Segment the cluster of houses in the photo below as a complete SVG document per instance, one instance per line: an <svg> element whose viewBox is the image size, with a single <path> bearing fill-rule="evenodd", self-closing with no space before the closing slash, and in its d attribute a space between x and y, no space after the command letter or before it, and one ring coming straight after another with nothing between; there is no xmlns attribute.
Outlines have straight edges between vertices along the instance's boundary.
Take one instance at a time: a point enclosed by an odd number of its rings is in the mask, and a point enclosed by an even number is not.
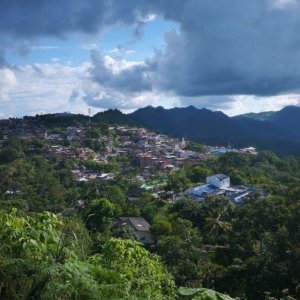
<svg viewBox="0 0 300 300"><path fill-rule="evenodd" d="M59 145L52 145L51 147L50 145L46 151L46 157L53 157L57 156L63 159L71 159L75 158L83 160L87 160L91 158L91 154L94 152L92 150L86 147L78 147L74 149L72 148L66 147Z"/></svg>
<svg viewBox="0 0 300 300"><path fill-rule="evenodd" d="M50 133L46 126L41 124L38 126L33 118L10 118L6 119L0 120L0 131L3 139L14 136L18 136L29 139L35 137L41 138L47 141L63 141L65 138L70 141L72 140L74 141L78 140L79 142L85 138L85 127L80 126L72 127L67 127L63 135L59 133Z"/></svg>
<svg viewBox="0 0 300 300"><path fill-rule="evenodd" d="M139 164L142 168L156 166L160 171L168 173L181 164L185 162L192 164L204 161L211 155L223 153L230 151L253 155L257 154L256 149L251 147L237 150L230 147L206 147L206 153L199 153L184 149L187 143L184 139L180 140L171 138L169 136L152 132L148 132L143 128L118 126L119 127L109 127L109 130L115 131L119 136L121 145L117 148L112 146L113 137L102 136L96 139L107 143L105 150L105 155L112 156L122 155L125 156L130 155L134 156ZM0 120L0 131L3 139L12 136L20 136L26 138L38 137L47 141L51 141L62 145L64 140L80 142L86 138L86 128L76 121L76 126L70 126L65 129L63 133L49 133L44 125L37 126L32 118L10 118L5 120ZM65 158L74 158L74 155L67 149L50 149L49 156L54 153ZM85 157L83 150L79 158Z"/></svg>
<svg viewBox="0 0 300 300"><path fill-rule="evenodd" d="M88 181L92 179L96 179L101 181L104 180L110 180L114 178L114 174L112 173L100 173L92 172L87 168L83 166L79 166L75 165L76 166L73 166L72 172L74 176L74 179L79 182L84 182Z"/></svg>
<svg viewBox="0 0 300 300"><path fill-rule="evenodd" d="M170 173L172 171L182 163L187 162L194 164L195 163L205 160L205 155L200 153L184 149L187 144L183 137L182 140L171 138L169 136L152 132L147 132L144 128L117 127L110 130L116 130L120 136L121 146L120 144L120 149L115 150L115 155L131 155L135 157L140 167L146 172L148 167L155 167L162 172ZM107 154L113 153L113 149L107 149Z"/></svg>
<svg viewBox="0 0 300 300"><path fill-rule="evenodd" d="M8 118L10 119L6 119L0 120L0 129L1 135L5 138L13 136L19 136L28 138L37 137L43 138L47 135L47 131L45 127L43 126L38 126L34 124L35 123L30 120L21 118Z"/></svg>
<svg viewBox="0 0 300 300"><path fill-rule="evenodd" d="M148 132L142 128L118 127L111 127L110 130L116 130L120 136L121 145L119 149L115 149L107 147L106 154L123 155L130 155L134 156L142 169L145 168L145 173L149 167L155 167L162 172L170 173L182 163L196 164L202 161L206 161L209 156L229 152L236 152L248 155L257 155L256 149L252 147L240 149L232 149L229 144L228 148L222 147L216 147L206 146L206 150L205 153L200 153L185 149L188 143L184 138L182 140L171 138L169 136L152 132Z"/></svg>

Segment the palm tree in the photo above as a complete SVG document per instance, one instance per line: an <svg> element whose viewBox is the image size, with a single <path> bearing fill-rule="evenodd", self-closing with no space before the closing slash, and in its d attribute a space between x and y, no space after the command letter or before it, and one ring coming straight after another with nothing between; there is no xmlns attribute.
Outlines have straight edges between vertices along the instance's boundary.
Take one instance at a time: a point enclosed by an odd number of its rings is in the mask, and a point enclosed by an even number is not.
<svg viewBox="0 0 300 300"><path fill-rule="evenodd" d="M204 229L209 229L212 234L213 232L216 236L215 244L217 244L217 240L219 231L221 228L224 232L225 231L230 228L230 224L227 222L221 221L221 213L219 213L217 218L212 218L208 217L204 220L208 222L207 223L204 227Z"/></svg>

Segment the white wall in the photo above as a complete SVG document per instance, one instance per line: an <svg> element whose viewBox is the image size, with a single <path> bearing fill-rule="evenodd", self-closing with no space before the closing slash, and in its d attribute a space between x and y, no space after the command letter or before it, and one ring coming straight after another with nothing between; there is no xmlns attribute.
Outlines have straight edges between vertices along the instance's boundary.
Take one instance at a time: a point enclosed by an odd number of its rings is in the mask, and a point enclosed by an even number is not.
<svg viewBox="0 0 300 300"><path fill-rule="evenodd" d="M207 184L211 184L220 189L228 188L230 185L230 178L223 179L222 181L216 178L216 175L211 176L206 178L206 182Z"/></svg>

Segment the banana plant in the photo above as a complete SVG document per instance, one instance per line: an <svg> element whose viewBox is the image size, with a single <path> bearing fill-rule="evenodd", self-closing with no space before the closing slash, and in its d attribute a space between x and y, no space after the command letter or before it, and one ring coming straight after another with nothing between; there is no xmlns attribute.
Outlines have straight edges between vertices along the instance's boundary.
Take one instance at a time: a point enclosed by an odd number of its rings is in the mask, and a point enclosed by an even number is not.
<svg viewBox="0 0 300 300"><path fill-rule="evenodd" d="M234 300L234 299L227 295L223 294L220 293L210 289L202 288L192 288L180 287L179 290L179 294L185 296L189 296L191 300Z"/></svg>

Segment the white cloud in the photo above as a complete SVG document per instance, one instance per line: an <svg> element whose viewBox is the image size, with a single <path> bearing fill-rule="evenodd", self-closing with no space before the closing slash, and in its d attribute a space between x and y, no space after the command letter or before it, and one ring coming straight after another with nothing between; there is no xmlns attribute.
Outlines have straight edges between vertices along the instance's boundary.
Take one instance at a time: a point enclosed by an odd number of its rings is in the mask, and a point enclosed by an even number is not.
<svg viewBox="0 0 300 300"><path fill-rule="evenodd" d="M13 91L18 85L18 81L14 73L10 69L6 68L2 69L0 69L0 103L3 102L9 101L11 97L10 96L11 91ZM3 104L6 106L7 106L7 104ZM4 111L4 110L5 109L1 110Z"/></svg>
<svg viewBox="0 0 300 300"><path fill-rule="evenodd" d="M82 48L86 50L97 49L98 48L98 44L88 44L84 45L81 45L81 49Z"/></svg>
<svg viewBox="0 0 300 300"><path fill-rule="evenodd" d="M153 21L156 19L156 15L152 14L150 14L149 16L148 14L147 20L148 22Z"/></svg>
<svg viewBox="0 0 300 300"><path fill-rule="evenodd" d="M68 101L72 90L85 75L90 65L86 63L76 68L71 68L57 63L55 64L41 64L29 65L11 70L7 69L0 69L0 99L10 101L9 103L0 101L0 111L4 113L5 117L11 115L15 116L34 115L42 111L46 112L69 111L79 113L86 113L87 109L87 104L80 99L71 103Z"/></svg>
<svg viewBox="0 0 300 300"><path fill-rule="evenodd" d="M136 52L133 50L126 50L123 48L117 48L119 47L115 48L109 51L109 53L113 53L124 54L132 54Z"/></svg>
<svg viewBox="0 0 300 300"><path fill-rule="evenodd" d="M1 117L15 116L34 115L42 112L53 113L61 111L67 111L86 114L88 107L95 107L98 111L110 108L119 108L123 110L130 111L137 109L137 108L155 104L158 100L158 95L153 91L141 92L119 91L115 88L99 84L91 80L89 71L91 67L91 63L84 63L78 67L73 67L57 63L28 65L21 67L0 69L0 107ZM144 64L140 62L121 60L115 60L108 56L104 58L105 64L112 74L117 74L123 71L129 70L134 66Z"/></svg>
<svg viewBox="0 0 300 300"><path fill-rule="evenodd" d="M246 95L233 96L234 100L235 100L230 107L222 109L224 113L230 116L238 115L251 112L257 113L265 111L277 111L289 105L300 106L300 94L290 94L288 95L281 95L265 97L261 97Z"/></svg>
<svg viewBox="0 0 300 300"><path fill-rule="evenodd" d="M51 60L55 63L60 61L62 59L58 58L51 58Z"/></svg>
<svg viewBox="0 0 300 300"><path fill-rule="evenodd" d="M118 74L123 71L127 69L129 69L135 66L140 66L144 65L144 62L134 61L128 61L124 59L117 60L107 55L108 56L104 56L104 64L107 69L111 70L113 74Z"/></svg>
<svg viewBox="0 0 300 300"><path fill-rule="evenodd" d="M33 46L32 49L37 50L46 50L57 49L60 47L56 46Z"/></svg>
<svg viewBox="0 0 300 300"><path fill-rule="evenodd" d="M274 8L280 9L284 9L292 5L298 5L297 0L271 0L271 6Z"/></svg>

